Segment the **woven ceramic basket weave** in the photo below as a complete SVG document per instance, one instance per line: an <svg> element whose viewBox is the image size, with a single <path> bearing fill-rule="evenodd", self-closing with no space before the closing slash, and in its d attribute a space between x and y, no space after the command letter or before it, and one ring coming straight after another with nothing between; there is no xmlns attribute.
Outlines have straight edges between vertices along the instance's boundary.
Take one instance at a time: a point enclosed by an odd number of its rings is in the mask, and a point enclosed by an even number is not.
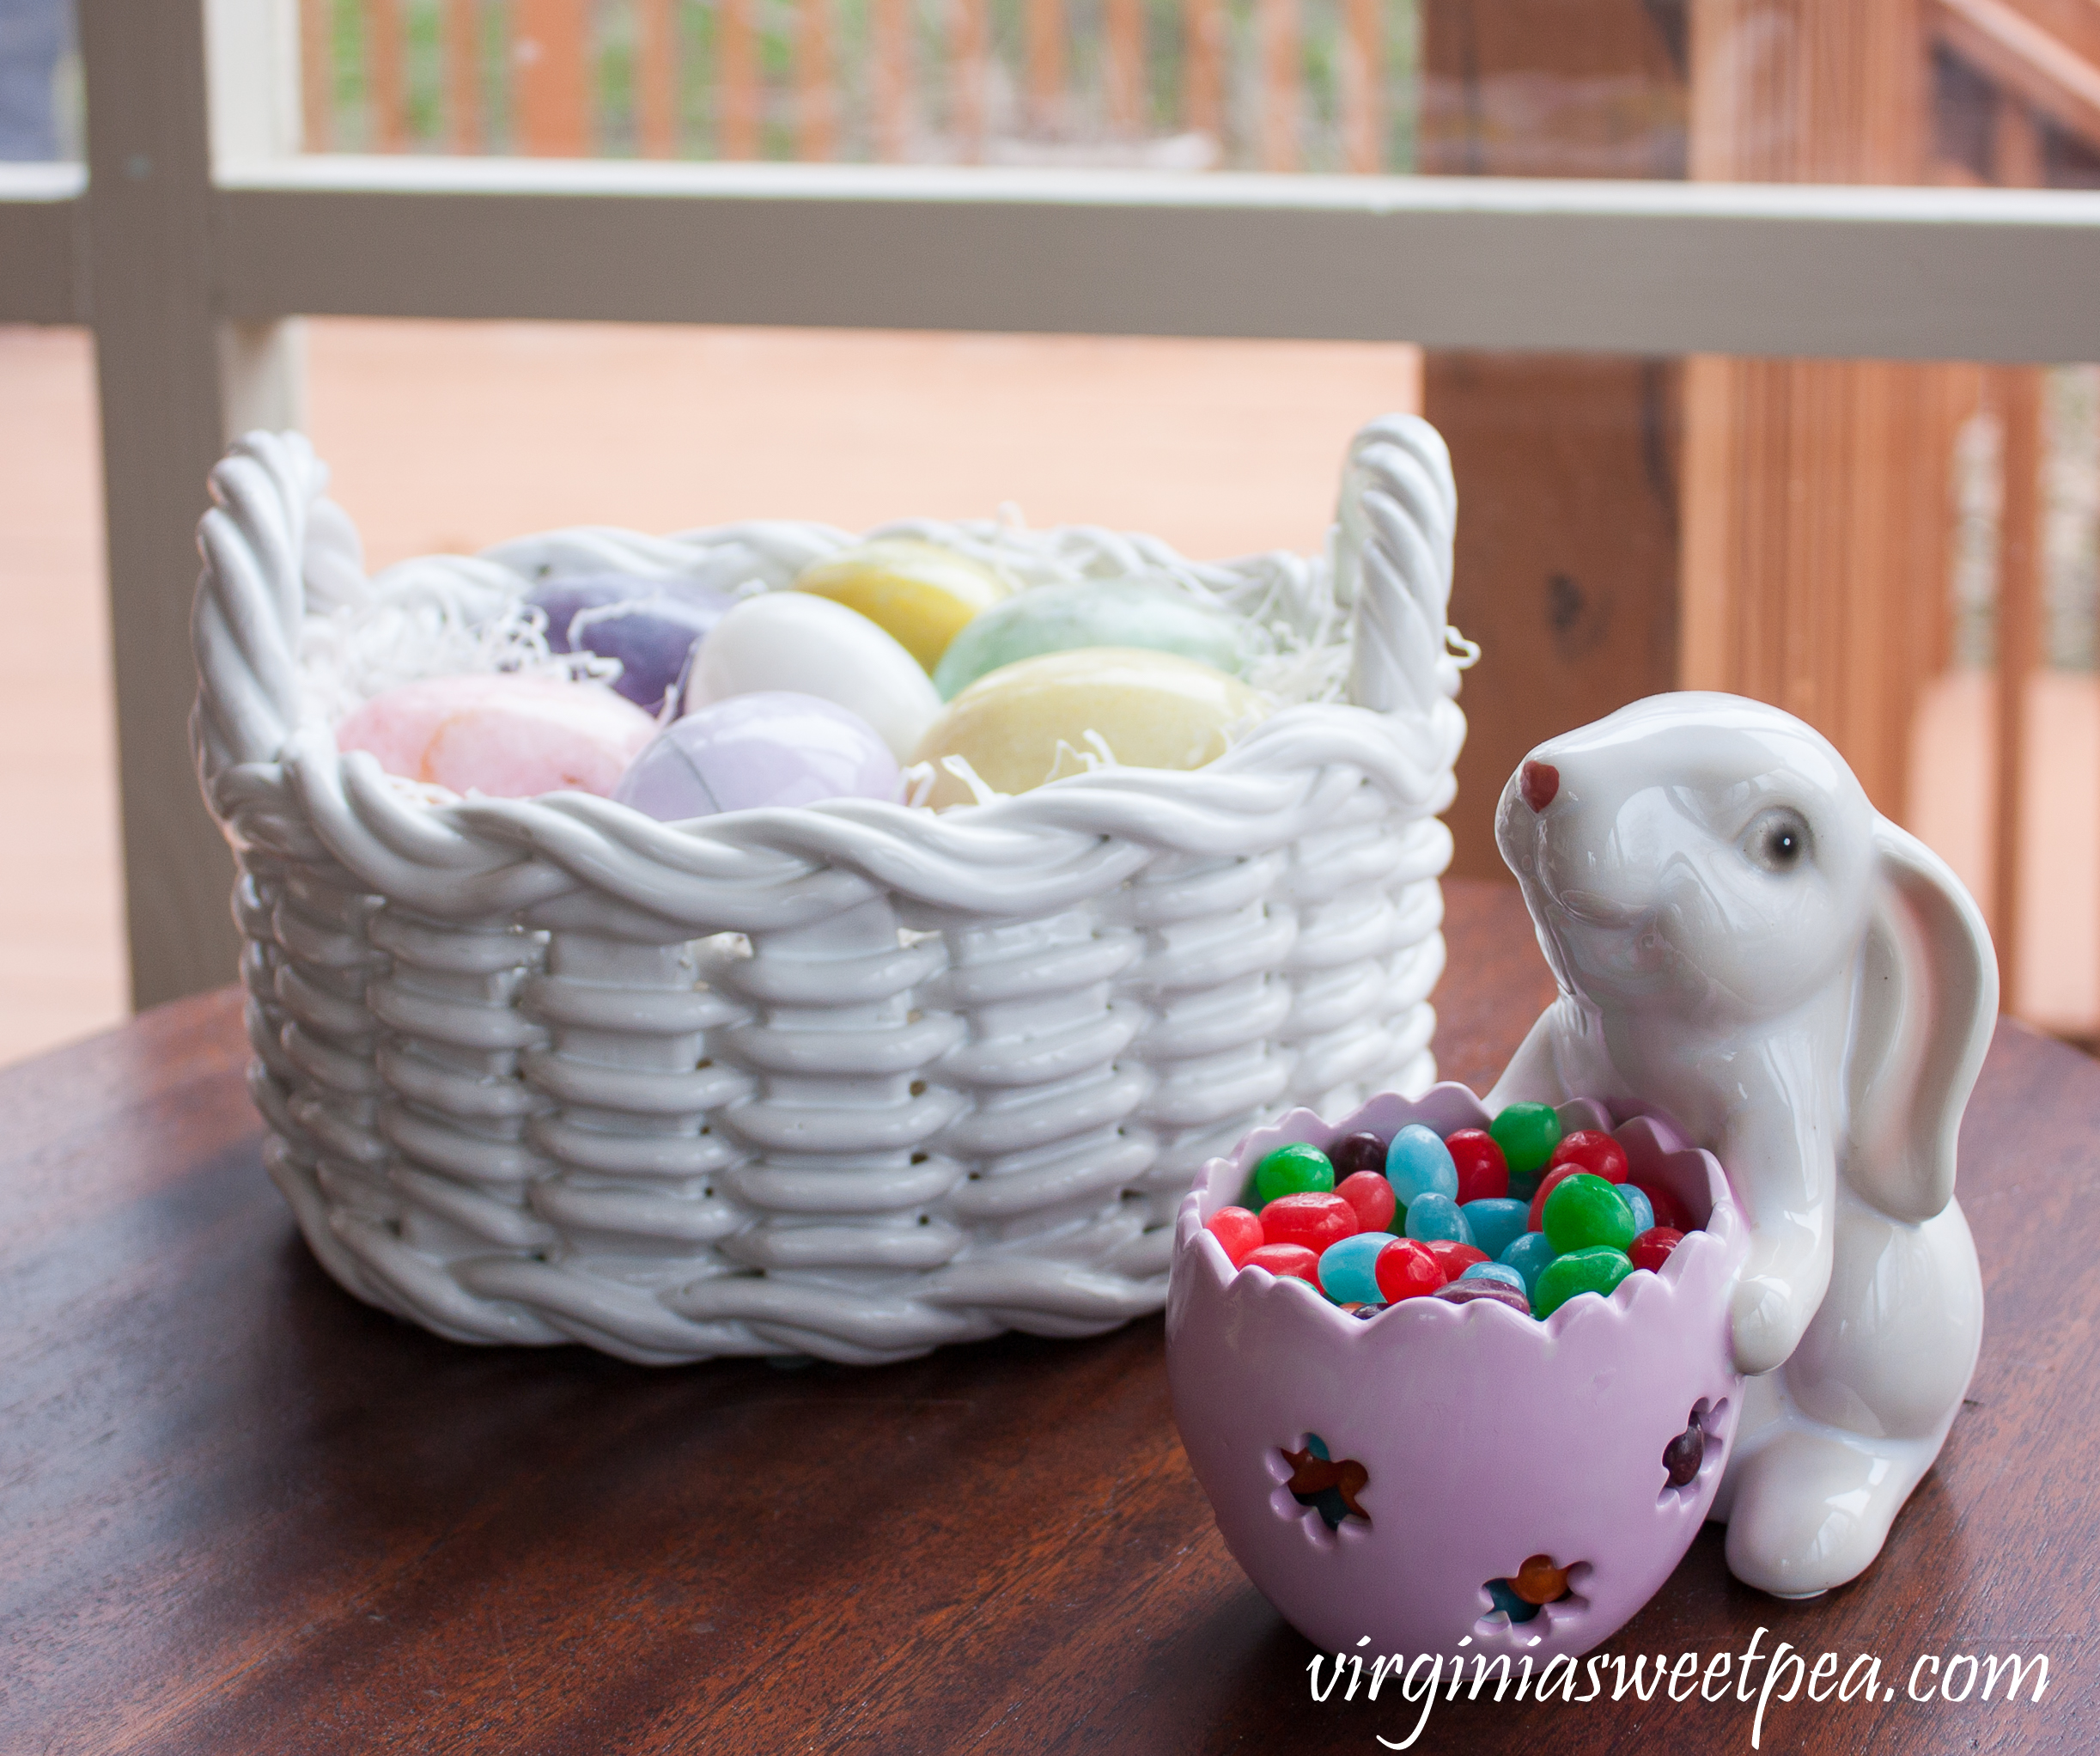
<svg viewBox="0 0 2100 1756"><path fill-rule="evenodd" d="M1071 577L1147 577L1230 607L1262 633L1268 681L1286 704L1208 767L1190 773L1103 766L1007 800L940 813L864 800L734 814L672 827L597 797L460 798L385 777L368 755L339 753L331 725L362 696L416 674L472 667L475 636L537 579L606 570L772 590L852 537L818 525L752 524L661 539L589 528L363 575L356 534L302 438L253 434L215 471L193 632L202 684L192 734L205 796L236 851L253 1095L269 1125L265 1159L320 1260L350 1291L461 1341L589 1344L642 1363L782 1353L875 1363L1013 1328L1060 1337L1102 1332L1164 1303L1176 1210L1198 1168L1281 1108L1348 1108L1373 1091L1427 1088L1449 798L1464 725L1446 621L1455 497L1444 445L1423 422L1399 417L1367 427L1350 449L1330 554L1196 565L1153 540L1080 528L1027 534L987 524L890 527L996 558L1026 586Z"/></svg>

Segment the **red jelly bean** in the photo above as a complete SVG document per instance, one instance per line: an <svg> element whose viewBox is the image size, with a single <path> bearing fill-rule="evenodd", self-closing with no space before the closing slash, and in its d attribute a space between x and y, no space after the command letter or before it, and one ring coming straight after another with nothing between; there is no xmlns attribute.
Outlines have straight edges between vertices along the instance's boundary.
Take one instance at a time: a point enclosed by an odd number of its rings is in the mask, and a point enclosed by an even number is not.
<svg viewBox="0 0 2100 1756"><path fill-rule="evenodd" d="M1656 1182L1636 1182L1632 1185L1647 1197L1658 1226L1671 1228L1681 1233L1695 1229L1689 1213L1682 1202L1673 1192Z"/></svg>
<svg viewBox="0 0 2100 1756"><path fill-rule="evenodd" d="M1470 1265L1489 1259L1486 1253L1475 1247L1452 1240L1433 1240L1424 1241L1424 1247L1436 1261L1446 1281L1458 1279Z"/></svg>
<svg viewBox="0 0 2100 1756"><path fill-rule="evenodd" d="M1363 1229L1350 1202L1335 1192L1297 1192L1276 1198L1261 1209L1260 1220L1266 1242L1301 1244L1317 1253Z"/></svg>
<svg viewBox="0 0 2100 1756"><path fill-rule="evenodd" d="M1219 1210L1206 1223L1206 1229L1216 1236L1234 1269L1243 1265L1250 1254L1267 1241L1262 1222L1255 1214L1241 1207L1229 1205Z"/></svg>
<svg viewBox="0 0 2100 1756"><path fill-rule="evenodd" d="M1677 1229L1659 1225L1635 1238L1627 1252L1634 1269L1659 1272L1671 1253L1683 1240L1683 1233Z"/></svg>
<svg viewBox="0 0 2100 1756"><path fill-rule="evenodd" d="M1278 1277L1298 1277L1318 1290L1317 1252L1298 1243L1272 1243L1258 1247L1250 1253L1243 1265L1262 1267Z"/></svg>
<svg viewBox="0 0 2100 1756"><path fill-rule="evenodd" d="M1508 1194L1509 1170L1501 1146L1485 1130L1466 1129L1452 1132L1444 1142L1457 1167L1458 1186L1455 1199L1461 1205L1474 1199L1506 1198Z"/></svg>
<svg viewBox="0 0 2100 1756"><path fill-rule="evenodd" d="M1339 1138L1326 1149L1339 1186L1341 1182L1352 1175L1367 1171L1383 1175L1389 1143L1373 1132L1362 1131Z"/></svg>
<svg viewBox="0 0 2100 1756"><path fill-rule="evenodd" d="M1397 1207L1397 1198L1391 1186L1382 1171L1358 1171L1344 1178L1334 1192L1349 1204L1358 1216L1360 1230L1373 1232L1388 1230Z"/></svg>
<svg viewBox="0 0 2100 1756"><path fill-rule="evenodd" d="M1626 1151L1610 1134L1594 1130L1581 1130L1564 1136L1555 1149L1548 1170L1564 1163L1574 1163L1578 1168L1616 1184L1626 1181L1629 1168Z"/></svg>
<svg viewBox="0 0 2100 1756"><path fill-rule="evenodd" d="M1445 1282L1445 1277L1434 1257L1424 1245L1414 1240L1397 1239L1381 1251L1373 1266L1377 1283L1389 1305L1408 1298L1433 1295Z"/></svg>
<svg viewBox="0 0 2100 1756"><path fill-rule="evenodd" d="M1527 1222L1527 1231L1543 1231L1543 1210L1546 1200L1555 1188L1567 1177L1585 1172L1587 1168L1580 1162L1566 1162L1552 1166L1543 1176L1531 1199Z"/></svg>

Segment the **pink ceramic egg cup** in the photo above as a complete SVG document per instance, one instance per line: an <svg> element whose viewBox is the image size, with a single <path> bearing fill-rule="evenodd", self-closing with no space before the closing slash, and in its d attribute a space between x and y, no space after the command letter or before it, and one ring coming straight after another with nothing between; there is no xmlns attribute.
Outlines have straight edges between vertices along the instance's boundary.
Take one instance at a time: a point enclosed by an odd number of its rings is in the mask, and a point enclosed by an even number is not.
<svg viewBox="0 0 2100 1756"><path fill-rule="evenodd" d="M1208 1164L1178 1211L1167 1310L1167 1357L1174 1413L1190 1459L1231 1552L1280 1613L1318 1646L1365 1654L1580 1655L1610 1637L1662 1587L1701 1527L1726 1466L1743 1383L1732 1362L1727 1302L1749 1240L1719 1162L1657 1118L1635 1118L1616 1129L1637 1180L1666 1186L1706 1229L1689 1233L1659 1272L1631 1274L1610 1298L1579 1296L1541 1322L1492 1301L1407 1300L1367 1321L1258 1267L1235 1271L1204 1221L1240 1198L1253 1166L1279 1146L1426 1123L1440 1133L1488 1125L1489 1114L1465 1087L1442 1083L1415 1101L1384 1094L1332 1125L1301 1108ZM1292 1495L1285 1450L1303 1451L1311 1435L1368 1471L1354 1515L1334 1529ZM1571 1595L1519 1625L1494 1609L1486 1586L1541 1552L1569 1571ZM1703 1465L1684 1487L1670 1486L1662 1454L1697 1410L1707 1434ZM1611 1126L1600 1106L1580 1101L1561 1107L1564 1129Z"/></svg>

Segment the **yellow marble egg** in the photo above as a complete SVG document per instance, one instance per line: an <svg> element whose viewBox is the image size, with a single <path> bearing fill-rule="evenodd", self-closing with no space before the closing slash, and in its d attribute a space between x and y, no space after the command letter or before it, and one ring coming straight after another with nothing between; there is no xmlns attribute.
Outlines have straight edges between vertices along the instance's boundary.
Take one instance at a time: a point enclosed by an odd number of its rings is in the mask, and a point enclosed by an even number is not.
<svg viewBox="0 0 2100 1756"><path fill-rule="evenodd" d="M862 615L885 630L930 673L955 635L981 612L1012 595L1015 583L1000 570L954 551L915 539L878 539L837 552L807 568L794 582L794 589L816 593Z"/></svg>
<svg viewBox="0 0 2100 1756"><path fill-rule="evenodd" d="M1087 768L1080 755L1094 750L1087 732L1096 733L1123 766L1189 770L1210 763L1269 710L1267 698L1238 680L1201 662L1172 654L1135 648L1102 647L1071 649L1017 662L989 673L959 693L921 740L912 760L934 764L936 782L927 802L939 808L973 802L968 783L940 766L941 758L960 755L983 782L1001 793L1017 794Z"/></svg>

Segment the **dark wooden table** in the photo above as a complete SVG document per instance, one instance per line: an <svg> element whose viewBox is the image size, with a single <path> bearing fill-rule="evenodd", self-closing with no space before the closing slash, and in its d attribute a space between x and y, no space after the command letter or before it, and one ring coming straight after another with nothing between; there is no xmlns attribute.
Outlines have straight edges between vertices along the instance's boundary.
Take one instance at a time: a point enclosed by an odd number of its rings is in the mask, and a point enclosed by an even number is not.
<svg viewBox="0 0 2100 1756"><path fill-rule="evenodd" d="M1406 1739L1420 1707L1310 1698L1307 1646L1255 1593L1219 1540L1170 1421L1158 1319L1087 1343L1006 1338L880 1370L731 1363L648 1371L576 1350L483 1351L441 1342L354 1302L312 1263L261 1168L232 991L167 1007L112 1033L0 1074L0 1752L690 1751L1354 1751ZM1783 1640L1807 1655L1877 1655L1887 1699L1768 1704L1762 1748L1874 1751L2100 1748L2091 1692L2096 1545L2100 1065L2009 1023L2002 1027L1967 1121L1960 1190L1984 1259L1990 1319L1972 1405L1866 1578L1816 1603L1784 1605L1732 1582L1713 1527L1610 1653L1713 1655L1762 1637L1750 1701L1653 1700L1438 1704L1415 1749L1748 1749L1764 1655ZM1549 991L1514 891L1452 883L1439 1051L1446 1075L1485 1086ZM2042 1701L1923 1701L1951 1659L2047 1655Z"/></svg>

